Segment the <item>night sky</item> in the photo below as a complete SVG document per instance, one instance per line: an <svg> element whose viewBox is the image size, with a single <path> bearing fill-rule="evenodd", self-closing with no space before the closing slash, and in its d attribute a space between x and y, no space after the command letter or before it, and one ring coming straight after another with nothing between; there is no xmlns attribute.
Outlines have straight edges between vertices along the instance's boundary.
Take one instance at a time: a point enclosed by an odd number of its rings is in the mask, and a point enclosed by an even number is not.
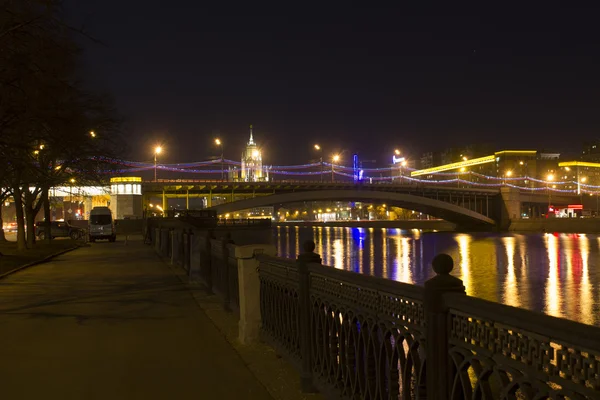
<svg viewBox="0 0 600 400"><path fill-rule="evenodd" d="M214 2L227 5L223 8L206 8L203 1L68 0L65 7L71 20L105 45L80 40L85 48L83 74L89 85L112 93L127 121L127 136L132 147L131 159L150 161L154 143L165 142L165 162L199 161L220 153L212 143L217 134L225 141L225 157L237 160L248 137L248 124L254 124L256 140L264 149L265 164L304 163L317 156L311 146L318 141L327 155L342 151L347 164L355 151L364 159L376 159L381 164L390 161L394 147L415 158L425 151L473 143L492 144L497 148L578 151L583 141L597 139L600 126L599 100L600 48L599 10L540 3L544 7L489 8L450 9L435 6L433 2L415 2L429 7L359 8L336 2L337 8L312 7L303 2L285 3L279 8L262 8L255 3Z"/></svg>

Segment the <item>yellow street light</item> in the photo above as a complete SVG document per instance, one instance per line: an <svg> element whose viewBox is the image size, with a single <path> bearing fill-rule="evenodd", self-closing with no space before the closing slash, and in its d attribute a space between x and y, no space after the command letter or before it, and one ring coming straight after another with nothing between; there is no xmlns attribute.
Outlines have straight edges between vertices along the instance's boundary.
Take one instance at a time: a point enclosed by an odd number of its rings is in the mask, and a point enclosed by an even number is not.
<svg viewBox="0 0 600 400"><path fill-rule="evenodd" d="M582 183L585 183L587 179L586 177L582 177L581 180Z"/></svg>
<svg viewBox="0 0 600 400"><path fill-rule="evenodd" d="M400 155L401 154L400 150L396 149L394 151L396 155Z"/></svg>
<svg viewBox="0 0 600 400"><path fill-rule="evenodd" d="M506 171L505 175L508 177L512 176L512 172L513 171L509 170L507 171Z"/></svg>
<svg viewBox="0 0 600 400"><path fill-rule="evenodd" d="M524 165L524 163L525 162L521 161L520 160L519 165Z"/></svg>
<svg viewBox="0 0 600 400"><path fill-rule="evenodd" d="M463 156L462 159L463 161L467 161L469 159L465 156Z"/></svg>
<svg viewBox="0 0 600 400"><path fill-rule="evenodd" d="M96 137L96 133L94 131L90 131L90 135L93 139L94 138Z"/></svg>
<svg viewBox="0 0 600 400"><path fill-rule="evenodd" d="M323 182L323 166L324 168L323 159L323 154L321 146L319 144L315 144L314 147L314 149L320 152L320 159L319 159L321 167L320 181Z"/></svg>
<svg viewBox="0 0 600 400"><path fill-rule="evenodd" d="M155 178L154 180L156 183L157 179L157 155L161 153L163 149L162 148L161 146L156 146L154 149L154 160Z"/></svg>
<svg viewBox="0 0 600 400"><path fill-rule="evenodd" d="M73 178L71 178L70 181L72 184L75 183L75 179Z"/></svg>
<svg viewBox="0 0 600 400"><path fill-rule="evenodd" d="M149 207L153 208L151 207L153 207L155 206L151 203L150 202Z"/></svg>
<svg viewBox="0 0 600 400"><path fill-rule="evenodd" d="M466 168L465 167L461 167L460 170L460 172L465 172L466 170Z"/></svg>
<svg viewBox="0 0 600 400"><path fill-rule="evenodd" d="M553 174L549 174L547 177L547 181L552 181L554 180L554 176Z"/></svg>
<svg viewBox="0 0 600 400"><path fill-rule="evenodd" d="M223 181L225 180L224 175L224 157L223 142L219 139L221 138L216 138L214 141L214 143L218 146L220 146L221 152L221 158L220 156L221 162L221 180Z"/></svg>
<svg viewBox="0 0 600 400"><path fill-rule="evenodd" d="M334 154L332 158L331 171L331 182L334 182L334 163L338 162L340 159L340 157L337 153L335 156Z"/></svg>

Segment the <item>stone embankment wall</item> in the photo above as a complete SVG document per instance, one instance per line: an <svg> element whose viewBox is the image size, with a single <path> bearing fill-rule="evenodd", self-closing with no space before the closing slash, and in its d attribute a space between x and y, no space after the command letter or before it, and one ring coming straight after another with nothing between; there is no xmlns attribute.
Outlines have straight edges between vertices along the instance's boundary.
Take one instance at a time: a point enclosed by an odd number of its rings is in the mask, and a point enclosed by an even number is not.
<svg viewBox="0 0 600 400"><path fill-rule="evenodd" d="M553 218L549 219L533 219L515 220L511 222L509 229L512 232L552 232L575 233L600 233L600 218Z"/></svg>

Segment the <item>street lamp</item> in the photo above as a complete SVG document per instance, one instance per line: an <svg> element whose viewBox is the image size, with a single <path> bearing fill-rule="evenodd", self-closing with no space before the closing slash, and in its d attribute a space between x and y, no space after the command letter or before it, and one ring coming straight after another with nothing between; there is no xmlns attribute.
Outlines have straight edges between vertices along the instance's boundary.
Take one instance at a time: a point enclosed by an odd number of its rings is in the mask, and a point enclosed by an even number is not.
<svg viewBox="0 0 600 400"><path fill-rule="evenodd" d="M90 131L90 135L92 138L96 138L96 133L94 131Z"/></svg>
<svg viewBox="0 0 600 400"><path fill-rule="evenodd" d="M319 151L320 155L320 162L321 168L320 181L323 182L323 154L321 146L319 144L315 144L314 147L315 150Z"/></svg>
<svg viewBox="0 0 600 400"><path fill-rule="evenodd" d="M550 182L552 182L554 180L554 176L553 174L549 174L547 177L547 181L548 199L548 209L547 213L549 212L551 203L551 199Z"/></svg>
<svg viewBox="0 0 600 400"><path fill-rule="evenodd" d="M72 214L72 202L73 198L72 194L73 184L75 183L75 179L73 178L71 178L70 181L70 193L69 210L69 214Z"/></svg>
<svg viewBox="0 0 600 400"><path fill-rule="evenodd" d="M578 182L577 187L577 193L580 194L581 194L581 183L584 183L588 180L587 179L586 177L582 177Z"/></svg>
<svg viewBox="0 0 600 400"><path fill-rule="evenodd" d="M162 147L160 146L156 146L154 150L154 161L155 177L154 181L157 182L157 155L161 153L162 151Z"/></svg>
<svg viewBox="0 0 600 400"><path fill-rule="evenodd" d="M220 155L221 163L221 180L224 181L224 159L223 142L218 138L216 138L215 141L214 141L217 146L220 146L221 152L221 157Z"/></svg>
<svg viewBox="0 0 600 400"><path fill-rule="evenodd" d="M331 178L332 180L330 181L334 182L334 163L339 161L340 160L340 156L336 154L336 155L333 156L332 161Z"/></svg>

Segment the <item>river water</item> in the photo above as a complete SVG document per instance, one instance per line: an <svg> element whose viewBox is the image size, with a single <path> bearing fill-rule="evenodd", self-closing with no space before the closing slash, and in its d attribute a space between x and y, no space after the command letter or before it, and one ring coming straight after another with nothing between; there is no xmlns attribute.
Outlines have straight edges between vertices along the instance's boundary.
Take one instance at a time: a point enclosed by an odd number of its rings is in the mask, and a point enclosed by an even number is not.
<svg viewBox="0 0 600 400"><path fill-rule="evenodd" d="M308 227L288 226L273 228L279 256L296 258L305 240L313 239L324 264L337 268L413 284L421 285L434 275L431 265L432 258L439 253L447 253L453 257L455 264L452 274L462 279L468 295L569 319L600 327L600 235L580 234L537 234L422 232L417 230L375 228L323 227Z"/></svg>

